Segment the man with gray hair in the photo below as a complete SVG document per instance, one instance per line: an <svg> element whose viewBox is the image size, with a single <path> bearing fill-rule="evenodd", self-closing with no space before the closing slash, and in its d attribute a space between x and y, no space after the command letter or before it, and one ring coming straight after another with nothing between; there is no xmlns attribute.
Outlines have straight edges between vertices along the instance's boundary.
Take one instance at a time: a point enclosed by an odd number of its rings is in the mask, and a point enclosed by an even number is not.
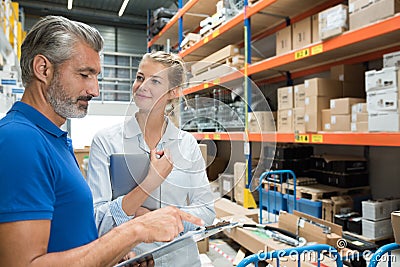
<svg viewBox="0 0 400 267"><path fill-rule="evenodd" d="M115 228L105 235L98 238L94 217L93 202L91 192L80 171L73 153L71 141L60 127L69 118L78 118L86 116L89 100L99 95L98 76L100 72L100 53L103 47L103 39L97 30L85 24L55 16L48 16L39 21L28 34L21 47L21 59L22 79L26 90L20 102L16 102L0 123L0 266L113 266L135 246L142 242L170 241L183 230L182 219L199 225L204 224L200 219L173 207L163 208L131 220ZM172 164L164 157L158 158L153 155L151 163L161 176L168 174L172 168Z"/></svg>

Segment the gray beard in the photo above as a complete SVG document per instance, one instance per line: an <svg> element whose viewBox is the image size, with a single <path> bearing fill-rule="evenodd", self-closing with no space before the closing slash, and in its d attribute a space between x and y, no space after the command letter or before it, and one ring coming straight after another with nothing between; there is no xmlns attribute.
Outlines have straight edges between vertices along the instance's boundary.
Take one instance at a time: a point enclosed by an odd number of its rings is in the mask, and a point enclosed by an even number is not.
<svg viewBox="0 0 400 267"><path fill-rule="evenodd" d="M46 95L46 99L50 104L58 115L64 118L82 118L86 116L87 112L87 107L78 104L78 98L73 98L68 96L65 88L60 82L58 73L55 73L53 80L50 85L47 91Z"/></svg>

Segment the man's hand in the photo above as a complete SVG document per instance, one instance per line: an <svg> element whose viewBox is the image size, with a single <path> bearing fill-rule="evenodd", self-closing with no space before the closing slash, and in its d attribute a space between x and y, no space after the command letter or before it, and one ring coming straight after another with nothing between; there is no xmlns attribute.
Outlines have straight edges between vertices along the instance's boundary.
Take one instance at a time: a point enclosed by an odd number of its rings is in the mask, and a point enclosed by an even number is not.
<svg viewBox="0 0 400 267"><path fill-rule="evenodd" d="M141 241L143 242L150 243L159 241L160 242L166 242L170 241L175 238L178 234L184 230L182 221L186 221L200 226L204 225L204 221L201 219L192 215L182 211L175 207L170 206L153 211L145 214L130 221L132 223L138 223L142 225L143 229L140 233L141 233Z"/></svg>

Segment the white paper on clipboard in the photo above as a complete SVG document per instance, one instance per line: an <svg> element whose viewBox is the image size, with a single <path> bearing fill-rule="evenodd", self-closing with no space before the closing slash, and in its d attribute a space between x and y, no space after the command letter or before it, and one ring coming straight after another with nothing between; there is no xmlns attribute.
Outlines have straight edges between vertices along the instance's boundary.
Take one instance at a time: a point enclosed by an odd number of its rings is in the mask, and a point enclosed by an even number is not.
<svg viewBox="0 0 400 267"><path fill-rule="evenodd" d="M237 226L237 223L230 223L219 227L215 227L208 229L205 227L200 227L198 230L190 231L175 239L174 240L156 248L143 253L135 257L118 264L113 267L121 267L126 266L130 264L136 263L140 263L155 258L157 258L184 247L193 242L196 242L213 235L225 229L233 228L233 227Z"/></svg>

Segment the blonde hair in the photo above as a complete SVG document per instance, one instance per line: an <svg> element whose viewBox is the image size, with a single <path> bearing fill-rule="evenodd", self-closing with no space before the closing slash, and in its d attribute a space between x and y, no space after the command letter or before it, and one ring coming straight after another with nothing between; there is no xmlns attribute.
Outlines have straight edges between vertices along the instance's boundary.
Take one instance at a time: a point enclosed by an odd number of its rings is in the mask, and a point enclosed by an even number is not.
<svg viewBox="0 0 400 267"><path fill-rule="evenodd" d="M153 51L144 55L139 65L146 60L150 60L159 63L168 68L168 77L170 89L178 88L181 90L184 86L186 82L186 71L185 64L182 58L177 55L178 54L169 53L162 51Z"/></svg>

